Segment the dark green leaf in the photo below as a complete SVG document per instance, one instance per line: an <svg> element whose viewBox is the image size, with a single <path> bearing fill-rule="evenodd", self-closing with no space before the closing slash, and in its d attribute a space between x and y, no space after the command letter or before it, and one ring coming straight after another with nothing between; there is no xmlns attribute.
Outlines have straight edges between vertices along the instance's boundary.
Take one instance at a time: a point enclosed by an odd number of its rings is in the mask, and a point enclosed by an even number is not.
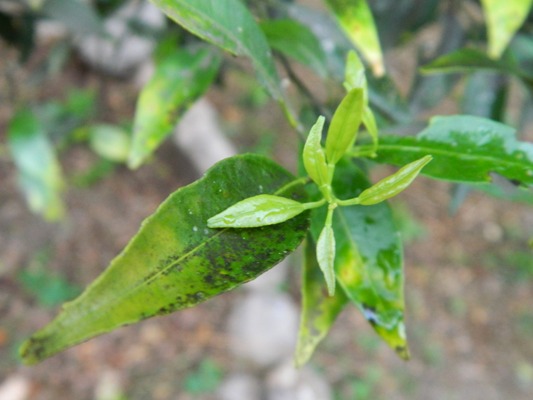
<svg viewBox="0 0 533 400"><path fill-rule="evenodd" d="M288 20L270 20L262 22L260 26L264 33L271 47L276 50L310 68L323 78L327 76L327 68L326 57L321 47L319 42L312 32L304 25L296 21L287 19Z"/></svg>
<svg viewBox="0 0 533 400"><path fill-rule="evenodd" d="M384 202L379 204L365 207L361 206L337 207L333 219L333 226L336 243L335 270L339 289L344 291L351 301L358 307L380 336L403 358L408 358L407 342L405 337L404 316L403 281L404 282L402 248L398 232L394 225L391 211L388 205ZM342 160L337 166L333 186L336 195L340 198L354 198L364 189L370 186L368 180L356 166ZM325 216L325 208L313 210L311 223L313 238L317 238L321 230Z"/></svg>
<svg viewBox="0 0 533 400"><path fill-rule="evenodd" d="M194 34L209 42L214 44L235 55L243 55L249 58L258 74L261 83L273 97L281 103L288 117L292 118L284 97L280 82L266 38L254 18L240 0L152 0L156 5L172 19Z"/></svg>
<svg viewBox="0 0 533 400"><path fill-rule="evenodd" d="M461 72L476 71L480 69L499 71L508 74L514 75L528 82L533 80L533 74L523 70L518 67L515 62L507 59L494 60L490 58L484 53L478 50L470 48L465 48L449 53L438 58L432 62L422 67L421 71L425 73L448 73Z"/></svg>
<svg viewBox="0 0 533 400"><path fill-rule="evenodd" d="M219 54L207 48L200 48L195 51L185 50L176 51L159 60L154 75L141 92L138 100L134 123L134 133L128 163L131 168L137 168L149 156L172 131L177 122L193 101L203 94L209 87L218 71L221 59Z"/></svg>
<svg viewBox="0 0 533 400"><path fill-rule="evenodd" d="M346 34L354 44L360 50L371 66L374 75L379 76L383 75L385 70L383 60L379 39L373 17L366 0L325 0L333 12Z"/></svg>
<svg viewBox="0 0 533 400"><path fill-rule="evenodd" d="M18 170L20 184L31 210L42 215L46 219L52 221L62 218L64 214L64 207L61 194L64 185L59 165L53 148L35 115L31 111L23 109L16 113L9 124L8 133L8 145Z"/></svg>
<svg viewBox="0 0 533 400"><path fill-rule="evenodd" d="M157 211L142 223L140 230L119 256L114 259L108 269L73 302L66 304L54 321L36 333L21 346L21 354L25 363L35 363L78 343L114 329L152 316L165 314L197 304L255 278L280 261L298 246L307 231L307 216L303 214L284 223L255 229L234 229L212 230L207 227L207 219L245 198L266 192L289 196L296 200L306 200L302 185L289 185L295 178L278 165L261 156L244 155L226 159L210 169L202 179L177 191L161 204Z"/></svg>
<svg viewBox="0 0 533 400"><path fill-rule="evenodd" d="M342 290L336 290L334 296L329 296L324 285L324 277L317 263L317 259L315 249L316 244L309 235L308 239L305 243L304 262L302 280L302 309L298 340L295 356L295 362L297 366L301 366L309 360L318 344L326 336L337 317L348 301L348 299Z"/></svg>
<svg viewBox="0 0 533 400"><path fill-rule="evenodd" d="M481 0L484 11L487 24L489 44L488 54L493 58L500 57L515 33L523 23L527 16L533 4L533 0Z"/></svg>
<svg viewBox="0 0 533 400"><path fill-rule="evenodd" d="M512 181L527 185L533 185L533 144L518 141L515 136L515 130L508 126L480 117L458 115L454 116L432 118L429 126L415 137L381 136L376 161L401 166L427 155L432 155L434 160L423 169L423 174L434 178L467 183L485 183L491 181L491 174L498 174Z"/></svg>

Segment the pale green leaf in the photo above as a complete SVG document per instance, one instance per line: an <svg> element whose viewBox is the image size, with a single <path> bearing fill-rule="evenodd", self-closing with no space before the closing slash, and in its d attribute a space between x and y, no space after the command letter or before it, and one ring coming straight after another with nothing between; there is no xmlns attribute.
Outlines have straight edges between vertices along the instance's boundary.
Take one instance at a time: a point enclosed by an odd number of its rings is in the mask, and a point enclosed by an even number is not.
<svg viewBox="0 0 533 400"><path fill-rule="evenodd" d="M108 160L116 162L124 162L127 160L131 144L131 139L127 132L117 126L103 124L105 125L99 125L91 126L88 130L90 146L100 156Z"/></svg>
<svg viewBox="0 0 533 400"><path fill-rule="evenodd" d="M191 104L208 89L218 71L221 59L219 54L211 49L203 47L193 50L178 50L157 61L155 72L151 79L143 88L138 99L134 120L133 137L128 162L130 168L137 168L147 157L153 153L164 139L170 134L181 117Z"/></svg>
<svg viewBox="0 0 533 400"><path fill-rule="evenodd" d="M208 223L208 228L225 228L229 227L236 228L243 228L258 227L276 224L286 221L301 213L307 209L305 205L297 201L288 198L272 195L263 194L247 198L233 205L222 212L209 218Z"/></svg>
<svg viewBox="0 0 533 400"><path fill-rule="evenodd" d="M502 54L516 32L524 22L528 15L533 4L533 0L481 0L487 24L489 44L488 54L493 58L499 58Z"/></svg>
<svg viewBox="0 0 533 400"><path fill-rule="evenodd" d="M326 156L328 164L335 164L341 159L354 142L361 122L364 108L364 101L362 89L357 88L349 91L337 108L333 116L328 132L326 140Z"/></svg>
<svg viewBox="0 0 533 400"><path fill-rule="evenodd" d="M373 16L366 0L326 0L326 2L332 10L340 25L345 32L347 36L361 52L371 66L372 71L375 76L382 76L385 71L384 62L378 35Z"/></svg>
<svg viewBox="0 0 533 400"><path fill-rule="evenodd" d="M325 118L321 116L313 126L310 131L309 135L304 146L303 153L303 163L308 174L315 183L320 186L330 183L328 179L328 167L326 162L326 158L324 150L321 144L322 132Z"/></svg>
<svg viewBox="0 0 533 400"><path fill-rule="evenodd" d="M328 293L332 297L335 293L335 274L334 270L335 254L335 238L333 230L331 226L325 225L318 238L316 251L318 263L325 279Z"/></svg>
<svg viewBox="0 0 533 400"><path fill-rule="evenodd" d="M305 200L306 195L302 185L294 184L294 177L272 161L258 155L242 155L223 160L207 172L202 179L177 191L161 204L155 213L143 222L139 231L122 252L111 263L107 270L88 287L80 297L64 305L62 311L52 322L36 333L22 345L20 352L24 363L33 364L76 344L125 325L157 315L161 315L192 306L255 278L276 264L297 247L304 238L308 228L308 217L303 214L284 223L256 229L230 229L212 230L207 227L207 219L246 197L257 195L262 191L292 197L296 200Z"/></svg>
<svg viewBox="0 0 533 400"><path fill-rule="evenodd" d="M417 176L424 166L430 162L432 157L428 155L420 159L412 162L404 166L397 172L381 180L369 188L364 190L357 198L358 204L365 205L373 205L379 203L397 195L407 188Z"/></svg>
<svg viewBox="0 0 533 400"><path fill-rule="evenodd" d="M33 113L25 108L18 111L10 121L8 129L8 145L19 174L19 183L31 210L42 215L46 220L53 221L61 219L64 215L64 205L61 196L64 186L60 166L56 158L54 149L42 127Z"/></svg>

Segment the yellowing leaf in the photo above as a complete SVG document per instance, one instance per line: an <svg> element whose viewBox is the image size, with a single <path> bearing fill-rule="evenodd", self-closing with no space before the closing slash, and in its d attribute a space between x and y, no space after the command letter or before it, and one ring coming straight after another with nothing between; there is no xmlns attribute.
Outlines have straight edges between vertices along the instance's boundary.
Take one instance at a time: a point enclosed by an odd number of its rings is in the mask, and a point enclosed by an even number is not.
<svg viewBox="0 0 533 400"><path fill-rule="evenodd" d="M521 26L526 18L533 4L533 0L481 0L483 7L487 24L489 43L488 54L493 58L499 58L516 32Z"/></svg>
<svg viewBox="0 0 533 400"><path fill-rule="evenodd" d="M378 35L373 16L366 0L325 0L333 12L347 36L361 52L369 63L372 69L373 74L378 77L384 75L385 70L381 48Z"/></svg>

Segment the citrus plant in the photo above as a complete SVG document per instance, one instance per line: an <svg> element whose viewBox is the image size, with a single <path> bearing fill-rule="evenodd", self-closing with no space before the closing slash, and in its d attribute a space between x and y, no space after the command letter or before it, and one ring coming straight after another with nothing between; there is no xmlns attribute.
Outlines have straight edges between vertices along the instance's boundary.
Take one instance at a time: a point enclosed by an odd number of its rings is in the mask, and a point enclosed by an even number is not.
<svg viewBox="0 0 533 400"><path fill-rule="evenodd" d="M394 132L415 119L387 78L378 31L384 41L394 42L395 29L413 30L433 19L439 1L430 1L418 21L393 26L385 23L390 15L371 8L365 0L325 0L329 13L317 13L287 1L249 2L248 6L239 0L152 0L155 5L187 32L180 48L161 46L155 57L155 74L140 92L131 137L116 127L98 125L76 130L98 152L137 168L149 159L190 103L206 92L222 69L223 57L220 50L249 59L263 88L275 99L295 132L303 138L298 177L271 160L255 154L238 155L219 162L197 181L172 193L144 223L130 242L102 274L75 300L66 304L54 320L22 344L20 354L24 362L32 365L76 344L128 324L195 305L256 278L305 243L302 288L302 315L295 360L301 366L328 332L341 310L350 303L360 310L382 339L406 360L409 356L404 320L402 243L387 200L405 190L418 174L494 192L493 177L502 176L529 195L533 180L533 144L518 140L514 129L502 123L507 81L513 76L531 97L533 77L527 67L533 58L523 49L533 42L530 33L517 33L523 23L531 24L531 0L481 1L488 25L488 52L459 46L441 52L422 68L426 75L414 82L411 110L424 111L451 90L453 83L445 73L488 70L503 78L490 105L476 103L473 94L493 76L479 75L469 77L464 94L464 107L470 114L434 117L422 131L404 136ZM10 120L8 144L30 206L52 221L63 214L61 174L52 143L44 133L37 114L25 106ZM292 61L304 64L319 77L343 82L345 92L333 112L316 100L290 67ZM313 114L314 125L305 120L305 112L296 112L277 72L275 60L280 60ZM369 165L382 162L400 167L396 172L372 185L369 178ZM95 11L73 1L78 16L89 12L94 23L84 29L101 29ZM52 0L43 2L42 14L65 18ZM343 33L342 38L325 45L315 26L327 32ZM367 74L360 58L351 49L355 45L373 74ZM112 151L104 144L108 140L119 148ZM404 11L410 8L403 2L394 2ZM421 100L430 93L429 102Z"/></svg>

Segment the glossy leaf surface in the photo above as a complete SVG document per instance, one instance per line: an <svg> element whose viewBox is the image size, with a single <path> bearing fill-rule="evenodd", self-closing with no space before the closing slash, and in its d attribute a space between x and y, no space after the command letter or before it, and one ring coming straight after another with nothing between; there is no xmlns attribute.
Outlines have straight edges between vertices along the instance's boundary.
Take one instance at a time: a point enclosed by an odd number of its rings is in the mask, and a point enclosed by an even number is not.
<svg viewBox="0 0 533 400"><path fill-rule="evenodd" d="M139 96L134 121L134 131L128 163L131 168L137 168L150 155L155 151L160 144L172 131L179 119L192 103L208 89L218 71L221 59L219 54L208 48L201 48L195 51L187 50L180 50L171 53L157 62L156 69L151 79L144 87Z"/></svg>
<svg viewBox="0 0 533 400"><path fill-rule="evenodd" d="M333 226L336 243L335 268L338 286L336 292L343 290L387 344L403 358L409 357L405 335L403 284L403 253L399 235L394 225L391 211L386 202L371 206L344 206L336 208L333 220ZM336 195L340 198L353 198L370 185L363 173L354 165L344 160L337 165L333 185ZM326 212L325 207L312 211L311 228L315 241L321 230Z"/></svg>
<svg viewBox="0 0 533 400"><path fill-rule="evenodd" d="M295 356L295 362L297 366L301 366L309 360L317 346L326 336L337 317L347 303L348 299L343 290L336 290L334 296L329 296L324 287L324 277L317 263L317 259L315 249L315 243L310 236L305 243L303 272L302 275L302 307L300 323L297 346Z"/></svg>
<svg viewBox="0 0 533 400"><path fill-rule="evenodd" d="M423 169L422 174L435 178L466 183L485 183L491 181L491 174L498 174L514 182L526 185L533 185L533 143L517 141L514 128L480 117L458 115L445 117L434 117L427 128L414 137L386 136L381 136L376 161L401 166L420 158L429 154L435 159Z"/></svg>
<svg viewBox="0 0 533 400"><path fill-rule="evenodd" d="M281 223L286 221L292 218L306 210L305 205L297 201L288 198L272 195L262 194L241 200L220 213L208 219L208 228L224 228L228 227L237 228L245 228L258 227Z"/></svg>
<svg viewBox="0 0 533 400"><path fill-rule="evenodd" d="M487 25L489 44L488 54L493 58L499 58L514 35L526 19L533 4L533 0L481 0Z"/></svg>
<svg viewBox="0 0 533 400"><path fill-rule="evenodd" d="M364 107L364 102L363 91L358 88L350 90L336 109L329 127L326 142L326 156L328 164L335 164L340 160L355 141L360 124L361 124Z"/></svg>
<svg viewBox="0 0 533 400"><path fill-rule="evenodd" d="M318 40L308 27L294 20L287 19L285 20L269 20L261 22L260 26L264 33L267 39L269 44L272 48L310 68L323 78L327 76L327 66L326 57Z"/></svg>
<svg viewBox="0 0 533 400"><path fill-rule="evenodd" d="M328 177L328 169L325 152L321 144L322 132L325 118L321 116L313 126L310 131L309 135L304 146L303 153L303 163L308 174L315 183L319 186L326 184L329 184Z"/></svg>
<svg viewBox="0 0 533 400"><path fill-rule="evenodd" d="M330 7L347 36L362 53L371 66L374 75L379 76L383 75L385 70L381 48L377 31L371 11L366 0L325 0Z"/></svg>
<svg viewBox="0 0 533 400"><path fill-rule="evenodd" d="M407 188L417 176L424 166L431 161L432 157L428 155L420 159L403 166L399 171L381 180L369 188L364 190L358 197L359 204L364 205L371 205L379 203L397 195Z"/></svg>
<svg viewBox="0 0 533 400"><path fill-rule="evenodd" d="M40 123L31 111L23 109L17 112L10 122L8 129L8 146L19 174L19 183L31 210L42 215L46 220L54 221L64 217L64 206L61 196L64 184L59 164L56 158L54 149Z"/></svg>
<svg viewBox="0 0 533 400"><path fill-rule="evenodd" d="M113 261L107 270L88 287L82 295L72 302L66 304L54 321L36 333L22 345L21 354L25 363L33 364L71 346L95 336L155 315L165 314L197 304L255 278L276 264L297 247L305 236L308 224L307 216L303 214L284 223L256 229L232 229L212 230L207 227L207 219L244 198L266 192L289 196L296 200L305 200L306 195L301 185L287 185L295 180L292 175L276 164L261 156L245 155L229 158L217 164L200 180L175 192L164 201L153 215L144 221L138 233Z"/></svg>
<svg viewBox="0 0 533 400"><path fill-rule="evenodd" d="M240 0L152 0L169 17L197 36L235 55L243 55L250 59L257 73L261 83L273 97L281 103L287 111L283 93L268 43L262 31L252 15Z"/></svg>

